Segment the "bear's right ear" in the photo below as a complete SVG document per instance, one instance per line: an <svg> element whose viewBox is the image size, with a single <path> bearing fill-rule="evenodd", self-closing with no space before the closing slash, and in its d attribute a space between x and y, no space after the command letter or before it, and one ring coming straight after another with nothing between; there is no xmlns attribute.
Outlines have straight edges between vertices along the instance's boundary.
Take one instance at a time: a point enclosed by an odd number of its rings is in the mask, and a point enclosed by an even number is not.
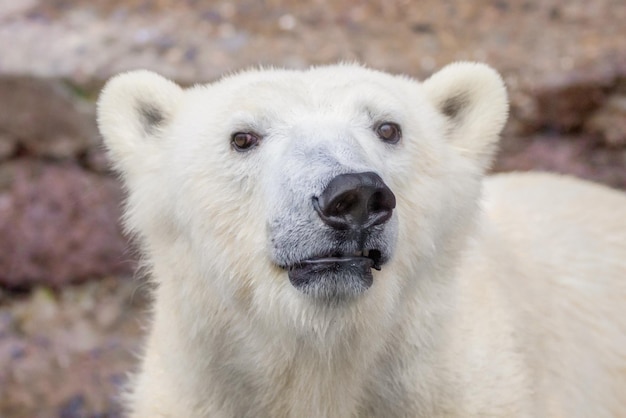
<svg viewBox="0 0 626 418"><path fill-rule="evenodd" d="M143 70L138 70L117 75L108 82L103 89L98 100L97 113L98 124L106 146L115 165L125 173L139 168L140 161L149 159L155 155L154 150L161 145L159 140L164 129L172 119L178 107L183 94L182 88L176 84L154 73Z"/></svg>

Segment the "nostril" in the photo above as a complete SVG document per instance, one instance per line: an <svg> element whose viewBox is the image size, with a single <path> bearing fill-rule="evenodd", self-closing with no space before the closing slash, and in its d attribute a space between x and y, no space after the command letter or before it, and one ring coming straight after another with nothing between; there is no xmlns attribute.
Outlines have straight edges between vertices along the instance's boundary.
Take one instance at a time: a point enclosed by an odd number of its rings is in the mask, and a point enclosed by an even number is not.
<svg viewBox="0 0 626 418"><path fill-rule="evenodd" d="M382 207L383 205L383 201L382 192L378 191L373 194L370 199L368 203L368 205L370 212L377 212L381 210L386 210Z"/></svg>
<svg viewBox="0 0 626 418"><path fill-rule="evenodd" d="M369 200L368 205L369 211L373 213L378 212L386 211L390 211L394 209L396 204L395 200L395 196L389 189L385 188L381 188L373 193Z"/></svg>
<svg viewBox="0 0 626 418"><path fill-rule="evenodd" d="M335 199L329 207L330 211L327 214L331 216L340 216L347 213L351 212L354 207L359 204L359 197L356 193L352 192L348 192L342 194Z"/></svg>

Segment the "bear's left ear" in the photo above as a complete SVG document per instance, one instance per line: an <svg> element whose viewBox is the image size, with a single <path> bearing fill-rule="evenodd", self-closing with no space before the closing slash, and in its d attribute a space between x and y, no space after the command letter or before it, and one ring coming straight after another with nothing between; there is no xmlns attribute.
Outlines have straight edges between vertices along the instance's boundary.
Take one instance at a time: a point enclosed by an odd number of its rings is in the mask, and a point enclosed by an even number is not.
<svg viewBox="0 0 626 418"><path fill-rule="evenodd" d="M446 117L447 129L447 136L453 146L466 156L473 159L484 169L488 168L495 153L500 133L508 116L508 102L506 90L502 79L498 73L487 65L467 62L462 62L449 65L433 75L422 84L428 98L438 111Z"/></svg>
<svg viewBox="0 0 626 418"><path fill-rule="evenodd" d="M183 95L182 87L152 72L140 70L120 74L111 79L105 86L98 100L97 113L98 124L106 147L116 167L126 174L143 169L152 160L157 159L163 146L162 141L163 132L175 115Z"/></svg>

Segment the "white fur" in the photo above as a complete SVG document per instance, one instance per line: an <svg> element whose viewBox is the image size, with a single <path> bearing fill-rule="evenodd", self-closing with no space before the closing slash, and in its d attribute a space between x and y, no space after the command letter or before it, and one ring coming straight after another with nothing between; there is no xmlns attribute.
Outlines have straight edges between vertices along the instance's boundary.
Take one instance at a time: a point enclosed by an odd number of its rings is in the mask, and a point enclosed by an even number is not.
<svg viewBox="0 0 626 418"><path fill-rule="evenodd" d="M618 192L577 180L541 174L510 174L483 180L507 114L506 94L500 77L484 64L458 63L445 68L423 83L351 65L320 67L306 71L260 70L231 75L217 82L184 90L151 72L122 73L107 84L99 101L98 118L107 148L129 191L125 225L140 241L155 284L154 318L141 368L132 386L128 404L133 417L614 417L626 415L626 197ZM303 165L296 157L315 155L317 148L331 154L340 168L378 172L397 197L394 219L399 227L392 260L374 275L374 285L356 299L327 307L316 303L289 284L286 272L271 262L267 223L274 213L289 210L284 193L306 194L320 189L335 172L314 156ZM372 121L391 119L402 126L403 138L395 147L381 142L372 131ZM240 154L229 144L232 132L253 131L264 137L258 148ZM288 192L283 182L286 177L297 188Z"/></svg>

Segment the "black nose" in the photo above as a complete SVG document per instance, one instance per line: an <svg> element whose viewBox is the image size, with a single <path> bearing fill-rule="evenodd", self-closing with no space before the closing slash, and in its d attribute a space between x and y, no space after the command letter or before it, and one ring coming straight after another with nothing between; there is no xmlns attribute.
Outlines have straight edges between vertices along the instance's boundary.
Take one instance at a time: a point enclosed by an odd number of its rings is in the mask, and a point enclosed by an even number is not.
<svg viewBox="0 0 626 418"><path fill-rule="evenodd" d="M313 205L322 220L331 227L338 229L361 229L384 223L391 217L396 201L394 194L377 174L371 172L360 173L341 174L332 179L320 196L313 198Z"/></svg>

